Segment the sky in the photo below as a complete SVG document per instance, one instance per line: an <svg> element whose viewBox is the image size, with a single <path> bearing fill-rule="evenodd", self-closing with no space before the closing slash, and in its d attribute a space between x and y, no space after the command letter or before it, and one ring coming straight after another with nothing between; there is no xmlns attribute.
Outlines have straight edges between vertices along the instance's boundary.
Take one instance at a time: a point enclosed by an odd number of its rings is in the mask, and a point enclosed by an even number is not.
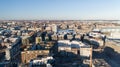
<svg viewBox="0 0 120 67"><path fill-rule="evenodd" d="M120 20L120 0L0 0L0 20Z"/></svg>

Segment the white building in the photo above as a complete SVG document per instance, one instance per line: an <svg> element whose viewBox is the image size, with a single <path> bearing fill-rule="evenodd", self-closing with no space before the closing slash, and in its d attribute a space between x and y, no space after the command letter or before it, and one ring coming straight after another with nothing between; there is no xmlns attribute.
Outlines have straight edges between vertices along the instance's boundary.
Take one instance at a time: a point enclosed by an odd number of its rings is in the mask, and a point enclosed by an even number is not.
<svg viewBox="0 0 120 67"><path fill-rule="evenodd" d="M53 60L54 61L53 57L47 57L39 59L35 59L31 61L30 62L30 67L38 66L43 67L43 66L46 67L51 67L53 66L49 63L48 62L49 60Z"/></svg>
<svg viewBox="0 0 120 67"><path fill-rule="evenodd" d="M62 50L69 52L70 51L71 53L71 44L69 40L59 40L58 43L58 51L64 51Z"/></svg>
<svg viewBox="0 0 120 67"><path fill-rule="evenodd" d="M91 52L90 51L91 47L90 46L85 44L80 41L75 41L63 40L59 40L58 43L58 52L62 51L71 52L77 55L84 56L85 56L89 57Z"/></svg>
<svg viewBox="0 0 120 67"><path fill-rule="evenodd" d="M102 27L101 32L120 32L120 27L105 27L107 28L103 28Z"/></svg>
<svg viewBox="0 0 120 67"><path fill-rule="evenodd" d="M101 32L107 32L111 34L106 36L109 38L116 39L120 39L120 34L119 36L120 32L120 27L109 27L101 29Z"/></svg>
<svg viewBox="0 0 120 67"><path fill-rule="evenodd" d="M57 30L57 25L55 24L50 25L52 26L52 31L55 33L57 33L58 29Z"/></svg>
<svg viewBox="0 0 120 67"><path fill-rule="evenodd" d="M120 32L111 32L110 36L107 38L116 39L120 39Z"/></svg>
<svg viewBox="0 0 120 67"><path fill-rule="evenodd" d="M100 33L90 32L89 35L90 37L94 37L97 38L101 37L101 34Z"/></svg>

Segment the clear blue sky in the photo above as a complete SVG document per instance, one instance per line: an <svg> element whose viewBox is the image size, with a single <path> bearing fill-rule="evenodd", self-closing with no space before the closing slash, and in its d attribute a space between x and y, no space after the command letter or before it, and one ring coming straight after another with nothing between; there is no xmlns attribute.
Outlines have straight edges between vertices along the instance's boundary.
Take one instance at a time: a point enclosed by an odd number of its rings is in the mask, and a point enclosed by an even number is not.
<svg viewBox="0 0 120 67"><path fill-rule="evenodd" d="M109 20L109 19L111 20L116 19L120 20L120 0L0 0L0 19L5 20L23 19L27 19L29 20L36 19L40 20L44 19L61 20L61 19L66 20L71 20L69 19L75 20L79 20L96 19L102 19Z"/></svg>

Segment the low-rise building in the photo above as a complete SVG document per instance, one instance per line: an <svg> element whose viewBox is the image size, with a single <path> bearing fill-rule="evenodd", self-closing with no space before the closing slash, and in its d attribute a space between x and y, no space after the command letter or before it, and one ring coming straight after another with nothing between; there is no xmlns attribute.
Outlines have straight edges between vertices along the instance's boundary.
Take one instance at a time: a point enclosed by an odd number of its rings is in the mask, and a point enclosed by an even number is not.
<svg viewBox="0 0 120 67"><path fill-rule="evenodd" d="M15 59L15 58L20 52L20 47L21 45L20 40L22 39L18 38L12 38L12 39L11 43L8 44L6 50L6 56L5 54L6 60L11 60Z"/></svg>
<svg viewBox="0 0 120 67"><path fill-rule="evenodd" d="M21 36L22 40L22 45L29 45L30 44L29 39L30 36Z"/></svg>
<svg viewBox="0 0 120 67"><path fill-rule="evenodd" d="M101 32L120 32L120 27L116 26L118 27L106 27L101 29Z"/></svg>
<svg viewBox="0 0 120 67"><path fill-rule="evenodd" d="M75 36L76 37L74 38L79 40L81 36L80 34L76 34Z"/></svg>
<svg viewBox="0 0 120 67"><path fill-rule="evenodd" d="M30 61L31 60L35 58L40 55L46 55L46 57L49 53L49 50L24 50L26 51L22 51L21 54L21 59L22 63L29 63Z"/></svg>
<svg viewBox="0 0 120 67"><path fill-rule="evenodd" d="M63 40L59 40L58 43L58 52L62 51L71 52L77 55L84 56L85 56L89 57L91 53L91 47L90 46L85 44L80 41L75 41Z"/></svg>
<svg viewBox="0 0 120 67"><path fill-rule="evenodd" d="M59 35L58 36L58 40L64 40L64 34L62 35L63 34Z"/></svg>
<svg viewBox="0 0 120 67"><path fill-rule="evenodd" d="M53 34L52 36L51 34L51 39L54 40L58 40L58 38L57 34Z"/></svg>
<svg viewBox="0 0 120 67"><path fill-rule="evenodd" d="M34 59L31 61L30 62L30 67L34 67L38 66L43 67L54 67L52 65L54 61L53 57L44 57L42 58L38 58Z"/></svg>
<svg viewBox="0 0 120 67"><path fill-rule="evenodd" d="M84 37L85 42L95 46L104 46L105 45L103 39L101 38L91 38L87 36Z"/></svg>
<svg viewBox="0 0 120 67"><path fill-rule="evenodd" d="M73 39L73 35L67 35L67 39L69 40Z"/></svg>

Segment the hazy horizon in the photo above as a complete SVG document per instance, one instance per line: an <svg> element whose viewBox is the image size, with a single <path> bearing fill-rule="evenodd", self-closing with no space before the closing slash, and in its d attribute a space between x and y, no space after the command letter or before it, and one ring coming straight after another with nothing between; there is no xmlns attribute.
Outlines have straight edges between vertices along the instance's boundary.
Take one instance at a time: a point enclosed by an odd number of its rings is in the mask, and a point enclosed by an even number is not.
<svg viewBox="0 0 120 67"><path fill-rule="evenodd" d="M120 3L119 5L120 1L118 0L0 0L0 20L120 20L120 7L119 9Z"/></svg>

